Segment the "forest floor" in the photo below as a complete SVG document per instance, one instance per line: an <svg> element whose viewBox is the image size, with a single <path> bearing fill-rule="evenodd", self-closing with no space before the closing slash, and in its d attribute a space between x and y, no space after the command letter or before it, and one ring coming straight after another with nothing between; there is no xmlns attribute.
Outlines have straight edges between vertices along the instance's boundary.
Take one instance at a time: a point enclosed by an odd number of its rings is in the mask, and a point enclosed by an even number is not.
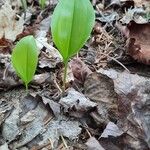
<svg viewBox="0 0 150 150"><path fill-rule="evenodd" d="M39 5L38 0L28 0L28 5L25 16L20 0L7 0L5 1L0 1L0 150L146 150L150 149L150 54L150 26L149 22L150 16L150 2L147 0L91 0L92 4L95 10L96 18L95 24L90 38L78 54L69 61L67 76L66 90L65 94L62 94L63 63L60 55L52 41L50 26L52 14L57 3L57 0L48 0L44 9L42 10ZM29 86L29 92L27 95L24 85L15 72L10 61L12 51L18 41L23 37L28 35L33 35L36 39L39 51L39 60L37 70L33 80Z"/></svg>

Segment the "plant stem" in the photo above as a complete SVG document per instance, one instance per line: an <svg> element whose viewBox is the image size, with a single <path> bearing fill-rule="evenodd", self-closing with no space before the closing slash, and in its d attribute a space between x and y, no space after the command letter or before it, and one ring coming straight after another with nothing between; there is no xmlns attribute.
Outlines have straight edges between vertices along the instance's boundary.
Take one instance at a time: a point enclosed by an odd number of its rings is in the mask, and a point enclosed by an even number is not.
<svg viewBox="0 0 150 150"><path fill-rule="evenodd" d="M22 6L24 10L24 20L26 17L26 13L27 5L27 1L25 0L21 0Z"/></svg>
<svg viewBox="0 0 150 150"><path fill-rule="evenodd" d="M64 62L64 71L63 84L63 90L62 88L64 94L66 86L65 84L66 84L67 71L68 64L68 60Z"/></svg>
<svg viewBox="0 0 150 150"><path fill-rule="evenodd" d="M26 91L27 95L28 93L28 84L25 83Z"/></svg>

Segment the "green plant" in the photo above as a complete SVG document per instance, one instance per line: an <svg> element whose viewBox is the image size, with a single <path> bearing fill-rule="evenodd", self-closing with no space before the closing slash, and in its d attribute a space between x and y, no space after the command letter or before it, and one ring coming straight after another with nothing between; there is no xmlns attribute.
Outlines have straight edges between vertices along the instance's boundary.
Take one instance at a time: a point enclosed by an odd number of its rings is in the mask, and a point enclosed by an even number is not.
<svg viewBox="0 0 150 150"><path fill-rule="evenodd" d="M26 18L26 13L27 5L27 1L25 0L21 0L21 2L24 12L24 18Z"/></svg>
<svg viewBox="0 0 150 150"><path fill-rule="evenodd" d="M35 73L38 61L38 52L36 44L36 42L33 36L30 35L23 38L18 42L16 46L13 50L11 58L12 64L15 70L18 75L23 81L25 83L26 89L27 91L28 89L28 83L32 80Z"/></svg>
<svg viewBox="0 0 150 150"><path fill-rule="evenodd" d="M44 9L46 1L47 0L39 0L39 4L42 9Z"/></svg>
<svg viewBox="0 0 150 150"><path fill-rule="evenodd" d="M25 0L21 0L22 6L24 10L24 12L27 8L27 1Z"/></svg>
<svg viewBox="0 0 150 150"><path fill-rule="evenodd" d="M56 46L59 50L63 58L63 60L65 67L63 84L63 90L65 90L65 85L67 69L67 65L70 58L76 54L85 43L86 41L89 37L93 27L94 26L95 18L94 10L89 0L60 0L54 11L52 18L51 27L52 34L53 40Z"/></svg>

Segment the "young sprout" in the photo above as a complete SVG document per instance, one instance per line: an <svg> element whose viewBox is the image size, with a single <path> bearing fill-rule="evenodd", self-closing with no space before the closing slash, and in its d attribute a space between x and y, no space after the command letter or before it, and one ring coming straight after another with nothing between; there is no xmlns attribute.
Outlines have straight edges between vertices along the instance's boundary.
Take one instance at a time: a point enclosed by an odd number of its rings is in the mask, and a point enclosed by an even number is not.
<svg viewBox="0 0 150 150"><path fill-rule="evenodd" d="M21 0L22 5L24 12L24 18L26 18L26 13L27 5L27 1L25 0Z"/></svg>
<svg viewBox="0 0 150 150"><path fill-rule="evenodd" d="M42 9L46 8L45 7L46 0L39 0L39 4L41 8Z"/></svg>
<svg viewBox="0 0 150 150"><path fill-rule="evenodd" d="M89 37L95 22L95 15L94 10L89 0L60 0L54 11L52 18L51 26L52 36L54 42L56 46L59 50L63 58L63 60L65 67L63 83L63 91L65 91L65 86L67 70L67 66L69 59L77 53L82 47L85 43Z"/></svg>
<svg viewBox="0 0 150 150"><path fill-rule="evenodd" d="M18 42L16 46L13 50L11 58L12 64L17 74L22 80L25 84L26 88L27 91L28 89L28 85L31 80L32 80L36 70L38 61L38 52L36 44L36 42L33 36L30 35L23 38Z"/></svg>

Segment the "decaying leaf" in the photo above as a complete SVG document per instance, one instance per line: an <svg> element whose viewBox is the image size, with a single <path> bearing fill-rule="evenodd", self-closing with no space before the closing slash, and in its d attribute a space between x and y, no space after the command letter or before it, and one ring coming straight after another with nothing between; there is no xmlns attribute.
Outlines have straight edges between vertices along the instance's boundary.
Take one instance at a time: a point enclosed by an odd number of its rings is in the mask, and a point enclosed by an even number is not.
<svg viewBox="0 0 150 150"><path fill-rule="evenodd" d="M108 77L105 75L98 73L97 74L96 72L91 74L86 78L84 86L85 91L85 95L92 100L92 101L97 102L98 106L97 107L97 111L91 113L91 116L95 119L98 124L102 124L102 123L106 124L108 123L110 119L116 120L117 118L117 101L118 97L115 91L114 90L114 85L113 80Z"/></svg>
<svg viewBox="0 0 150 150"><path fill-rule="evenodd" d="M41 43L45 48L46 46L46 52L41 52L39 60L39 67L42 68L46 67L51 68L55 68L58 63L62 62L62 57L58 51L56 50L58 49L56 49L46 42L41 40L37 42Z"/></svg>
<svg viewBox="0 0 150 150"><path fill-rule="evenodd" d="M150 24L137 24L133 22L134 23L132 23L128 26L129 32L129 38L127 44L127 48L129 55L130 55L136 60L145 64L146 64L150 65L150 46L149 42L150 38Z"/></svg>
<svg viewBox="0 0 150 150"><path fill-rule="evenodd" d="M150 135L149 131L150 121L149 96L150 98L149 91L150 87L148 86L150 85L149 78L143 77L136 74L131 74L127 72L118 72L112 69L108 70L102 70L101 68L100 72L106 74L113 79L114 83L115 90L117 93L119 97L118 102L118 114L119 116L117 126L128 135L124 136L124 140L125 140L127 145L129 145L134 148L137 147L140 149L146 149L150 143Z"/></svg>
<svg viewBox="0 0 150 150"><path fill-rule="evenodd" d="M14 141L11 146L13 147L13 149L21 147L26 144L30 142L44 130L44 125L47 120L47 119L52 118L52 116L50 112L48 110L44 105L44 104L39 101L38 98L36 98L30 95L29 95L19 101L19 105L20 104L18 109L20 110L19 117L17 122L19 122L18 126L20 127L20 135L18 141ZM12 116L13 117L14 117L13 113Z"/></svg>
<svg viewBox="0 0 150 150"><path fill-rule="evenodd" d="M48 73L41 73L43 74L35 75L32 82L32 83L36 85L41 85L45 83L46 81L50 76L50 74Z"/></svg>
<svg viewBox="0 0 150 150"><path fill-rule="evenodd" d="M144 7L149 7L150 5L150 4L149 0L132 0L134 1L134 5L137 7L146 6Z"/></svg>
<svg viewBox="0 0 150 150"><path fill-rule="evenodd" d="M72 72L75 78L75 82L81 84L83 84L87 76L93 72L88 68L88 67L82 60L78 58L73 58L75 59L72 59L70 63L69 63L72 69Z"/></svg>
<svg viewBox="0 0 150 150"><path fill-rule="evenodd" d="M58 117L59 116L61 111L60 108L60 104L56 102L45 97L42 97L42 99L45 105L48 104L52 110L55 116Z"/></svg>
<svg viewBox="0 0 150 150"><path fill-rule="evenodd" d="M4 144L0 146L0 150L9 150L9 148L7 143Z"/></svg>
<svg viewBox="0 0 150 150"><path fill-rule="evenodd" d="M78 92L72 88L68 89L68 93L67 91L68 95L65 97L61 98L59 103L63 106L65 112L69 112L69 114L76 117L80 117L86 112L97 105L97 104L91 101L82 94Z"/></svg>
<svg viewBox="0 0 150 150"><path fill-rule="evenodd" d="M127 53L132 57L139 62L141 62L145 64L150 64L150 47L149 43L150 37L150 25L149 23L143 24L139 24L134 22L130 22L127 26L123 26L119 24L117 24L117 26L122 33L127 37L126 47L127 49Z"/></svg>
<svg viewBox="0 0 150 150"><path fill-rule="evenodd" d="M120 130L117 125L112 122L109 122L106 127L106 128L103 132L101 136L101 138L108 138L110 136L116 137L122 135L123 133L124 132Z"/></svg>
<svg viewBox="0 0 150 150"><path fill-rule="evenodd" d="M5 99L1 98L0 103L0 126L2 124L9 115L11 112L13 108L13 105Z"/></svg>
<svg viewBox="0 0 150 150"><path fill-rule="evenodd" d="M136 122L137 122L141 129L144 130L145 135L144 138L146 142L147 142L149 147L150 147L150 82L148 81L146 81L146 82L138 84L135 88L136 92L137 90L137 95L135 99L136 100L131 103L134 120Z"/></svg>
<svg viewBox="0 0 150 150"><path fill-rule="evenodd" d="M149 18L147 17L148 11L143 9L144 8L139 7L141 8L137 8L129 9L125 12L125 15L120 19L120 23L121 22L124 24L128 24L132 21L136 22L137 24L141 24L148 23L149 22Z"/></svg>
<svg viewBox="0 0 150 150"><path fill-rule="evenodd" d="M95 137L90 137L86 143L86 144L88 148L88 150L105 150L100 144L98 141L98 139L97 141Z"/></svg>
<svg viewBox="0 0 150 150"><path fill-rule="evenodd" d="M0 54L0 64L2 67L1 71L0 72L0 91L4 91L13 88L11 87L15 87L22 84L22 82L18 79L17 75L16 75L14 70L10 63L10 56L11 58L10 54Z"/></svg>
<svg viewBox="0 0 150 150"><path fill-rule="evenodd" d="M114 85L113 80L106 76L102 74L93 73L89 75L86 79L84 85L85 91L85 95L91 99L92 100L98 102L102 102L111 104L115 101L117 100L117 95L114 91Z"/></svg>
<svg viewBox="0 0 150 150"><path fill-rule="evenodd" d="M13 41L15 40L17 35L21 33L23 30L23 26L24 22L23 18L19 17L17 20L16 11L12 9L10 4L7 0L0 10L0 38L6 37L4 38L9 39Z"/></svg>
<svg viewBox="0 0 150 150"><path fill-rule="evenodd" d="M16 108L11 114L5 121L5 122L3 126L2 134L5 139L9 142L13 141L19 134L20 133L18 125L19 116L19 112Z"/></svg>

